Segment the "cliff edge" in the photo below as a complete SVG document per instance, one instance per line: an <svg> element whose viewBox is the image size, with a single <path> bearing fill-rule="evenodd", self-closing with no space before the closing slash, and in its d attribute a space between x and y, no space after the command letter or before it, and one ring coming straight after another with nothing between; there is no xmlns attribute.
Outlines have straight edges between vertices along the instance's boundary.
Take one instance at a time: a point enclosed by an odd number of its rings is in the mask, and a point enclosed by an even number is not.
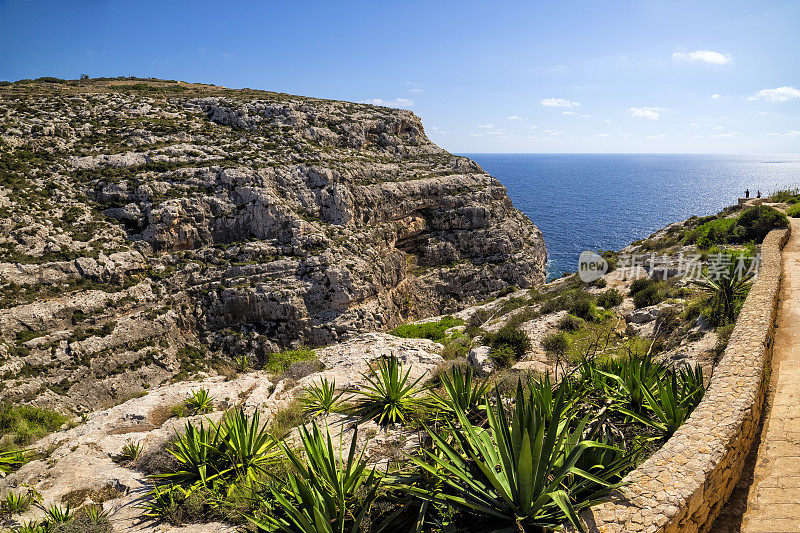
<svg viewBox="0 0 800 533"><path fill-rule="evenodd" d="M544 282L546 250L540 229L513 207L504 187L471 160L450 154L429 141L418 117L409 111L266 92L155 80L103 79L56 83L36 81L0 87L0 342L2 399L87 410L124 398L167 380L225 366L241 355L257 365L284 346L333 344L367 331L384 330L407 320L454 311L484 299L509 286L530 287Z"/></svg>

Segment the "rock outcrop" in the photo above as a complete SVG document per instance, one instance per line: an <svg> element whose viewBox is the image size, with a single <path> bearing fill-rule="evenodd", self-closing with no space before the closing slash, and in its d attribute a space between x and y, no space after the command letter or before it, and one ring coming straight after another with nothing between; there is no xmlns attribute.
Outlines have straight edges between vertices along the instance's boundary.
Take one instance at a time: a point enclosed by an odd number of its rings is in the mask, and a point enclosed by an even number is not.
<svg viewBox="0 0 800 533"><path fill-rule="evenodd" d="M63 84L31 83L0 87L0 311L2 399L90 410L176 376L185 377L210 366L222 371L239 355L263 363L276 349L302 344L323 345L346 340L361 332L386 330L406 320L450 312L482 300L511 285L522 288L543 283L546 251L539 228L513 207L503 186L469 159L452 155L430 142L419 119L410 111L256 91L156 81L90 81Z"/></svg>

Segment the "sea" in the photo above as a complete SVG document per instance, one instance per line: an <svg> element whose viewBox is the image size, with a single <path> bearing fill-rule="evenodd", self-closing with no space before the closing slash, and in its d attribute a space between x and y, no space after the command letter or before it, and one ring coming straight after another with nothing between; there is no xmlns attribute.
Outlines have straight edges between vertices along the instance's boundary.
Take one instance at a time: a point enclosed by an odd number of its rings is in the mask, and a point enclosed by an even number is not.
<svg viewBox="0 0 800 533"><path fill-rule="evenodd" d="M800 187L800 154L785 156L753 156L654 154L482 154L461 154L474 160L506 187L515 207L528 216L543 232L549 255L548 280L576 270L579 254L585 250L619 250L633 241L647 237L665 225L691 217L713 214L736 202L749 189L753 197L760 191L763 196L780 189Z"/></svg>

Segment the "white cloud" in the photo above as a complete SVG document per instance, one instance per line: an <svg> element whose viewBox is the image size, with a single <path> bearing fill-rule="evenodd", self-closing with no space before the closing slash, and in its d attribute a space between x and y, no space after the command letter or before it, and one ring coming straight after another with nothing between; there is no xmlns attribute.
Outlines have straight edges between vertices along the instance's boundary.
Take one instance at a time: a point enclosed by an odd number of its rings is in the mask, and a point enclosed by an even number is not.
<svg viewBox="0 0 800 533"><path fill-rule="evenodd" d="M376 98L359 101L358 103L368 104L387 107L400 108L408 108L413 106L414 104L413 100L398 97L392 100L384 100L380 98Z"/></svg>
<svg viewBox="0 0 800 533"><path fill-rule="evenodd" d="M448 134L449 132L450 131L445 131L435 126L431 126L429 130L431 133L438 134Z"/></svg>
<svg viewBox="0 0 800 533"><path fill-rule="evenodd" d="M731 55L709 50L698 50L690 52L674 52L671 58L675 61L700 62L719 65L724 65L732 61Z"/></svg>
<svg viewBox="0 0 800 533"><path fill-rule="evenodd" d="M490 124L481 124L483 125L478 125L477 128L484 129L494 129L494 125Z"/></svg>
<svg viewBox="0 0 800 533"><path fill-rule="evenodd" d="M712 100L713 99L719 99L721 95L717 93L715 93L711 95Z"/></svg>
<svg viewBox="0 0 800 533"><path fill-rule="evenodd" d="M545 130L542 132L552 136L556 136L560 135L564 133L562 130Z"/></svg>
<svg viewBox="0 0 800 533"><path fill-rule="evenodd" d="M486 135L499 136L505 136L506 132L501 129L497 129L499 130L493 130L485 131Z"/></svg>
<svg viewBox="0 0 800 533"><path fill-rule="evenodd" d="M602 133L597 135L598 137L602 137L606 138L611 137L611 135L607 133Z"/></svg>
<svg viewBox="0 0 800 533"><path fill-rule="evenodd" d="M577 113L573 111L563 111L562 114L565 115L576 115Z"/></svg>
<svg viewBox="0 0 800 533"><path fill-rule="evenodd" d="M542 99L539 101L542 106L549 107L568 108L580 106L582 104L563 98L548 98L546 99Z"/></svg>
<svg viewBox="0 0 800 533"><path fill-rule="evenodd" d="M784 86L773 89L764 89L760 91L755 95L748 98L748 100L765 100L771 102L783 102L800 98L800 89L788 86Z"/></svg>
<svg viewBox="0 0 800 533"><path fill-rule="evenodd" d="M419 88L413 88L409 89L409 92L415 94L422 93L423 91L423 89Z"/></svg>
<svg viewBox="0 0 800 533"><path fill-rule="evenodd" d="M651 120L658 120L660 115L659 110L660 112L661 108L655 107L632 107L628 109L632 112L632 116L638 118L643 118Z"/></svg>
<svg viewBox="0 0 800 533"><path fill-rule="evenodd" d="M785 133L769 133L766 135L773 136L783 136L796 137L800 136L800 130L791 130Z"/></svg>
<svg viewBox="0 0 800 533"><path fill-rule="evenodd" d="M693 127L698 127L701 125L698 123L691 123L689 124L688 125L688 126Z"/></svg>
<svg viewBox="0 0 800 533"><path fill-rule="evenodd" d="M583 114L582 116L581 114L581 118L591 118L591 115L587 114Z"/></svg>
<svg viewBox="0 0 800 533"><path fill-rule="evenodd" d="M511 115L506 118L509 120L521 120L522 118L522 117L515 115Z"/></svg>

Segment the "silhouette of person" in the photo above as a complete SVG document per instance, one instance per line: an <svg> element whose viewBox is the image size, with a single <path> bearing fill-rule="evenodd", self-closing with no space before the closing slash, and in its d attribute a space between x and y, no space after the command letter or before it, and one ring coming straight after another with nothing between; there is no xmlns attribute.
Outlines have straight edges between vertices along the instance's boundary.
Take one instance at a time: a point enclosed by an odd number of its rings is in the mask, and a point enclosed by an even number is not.
<svg viewBox="0 0 800 533"><path fill-rule="evenodd" d="M757 193L757 198L761 198L761 194L760 189Z"/></svg>
<svg viewBox="0 0 800 533"><path fill-rule="evenodd" d="M749 198L750 193L749 189L746 189L745 194L745 198Z"/></svg>

